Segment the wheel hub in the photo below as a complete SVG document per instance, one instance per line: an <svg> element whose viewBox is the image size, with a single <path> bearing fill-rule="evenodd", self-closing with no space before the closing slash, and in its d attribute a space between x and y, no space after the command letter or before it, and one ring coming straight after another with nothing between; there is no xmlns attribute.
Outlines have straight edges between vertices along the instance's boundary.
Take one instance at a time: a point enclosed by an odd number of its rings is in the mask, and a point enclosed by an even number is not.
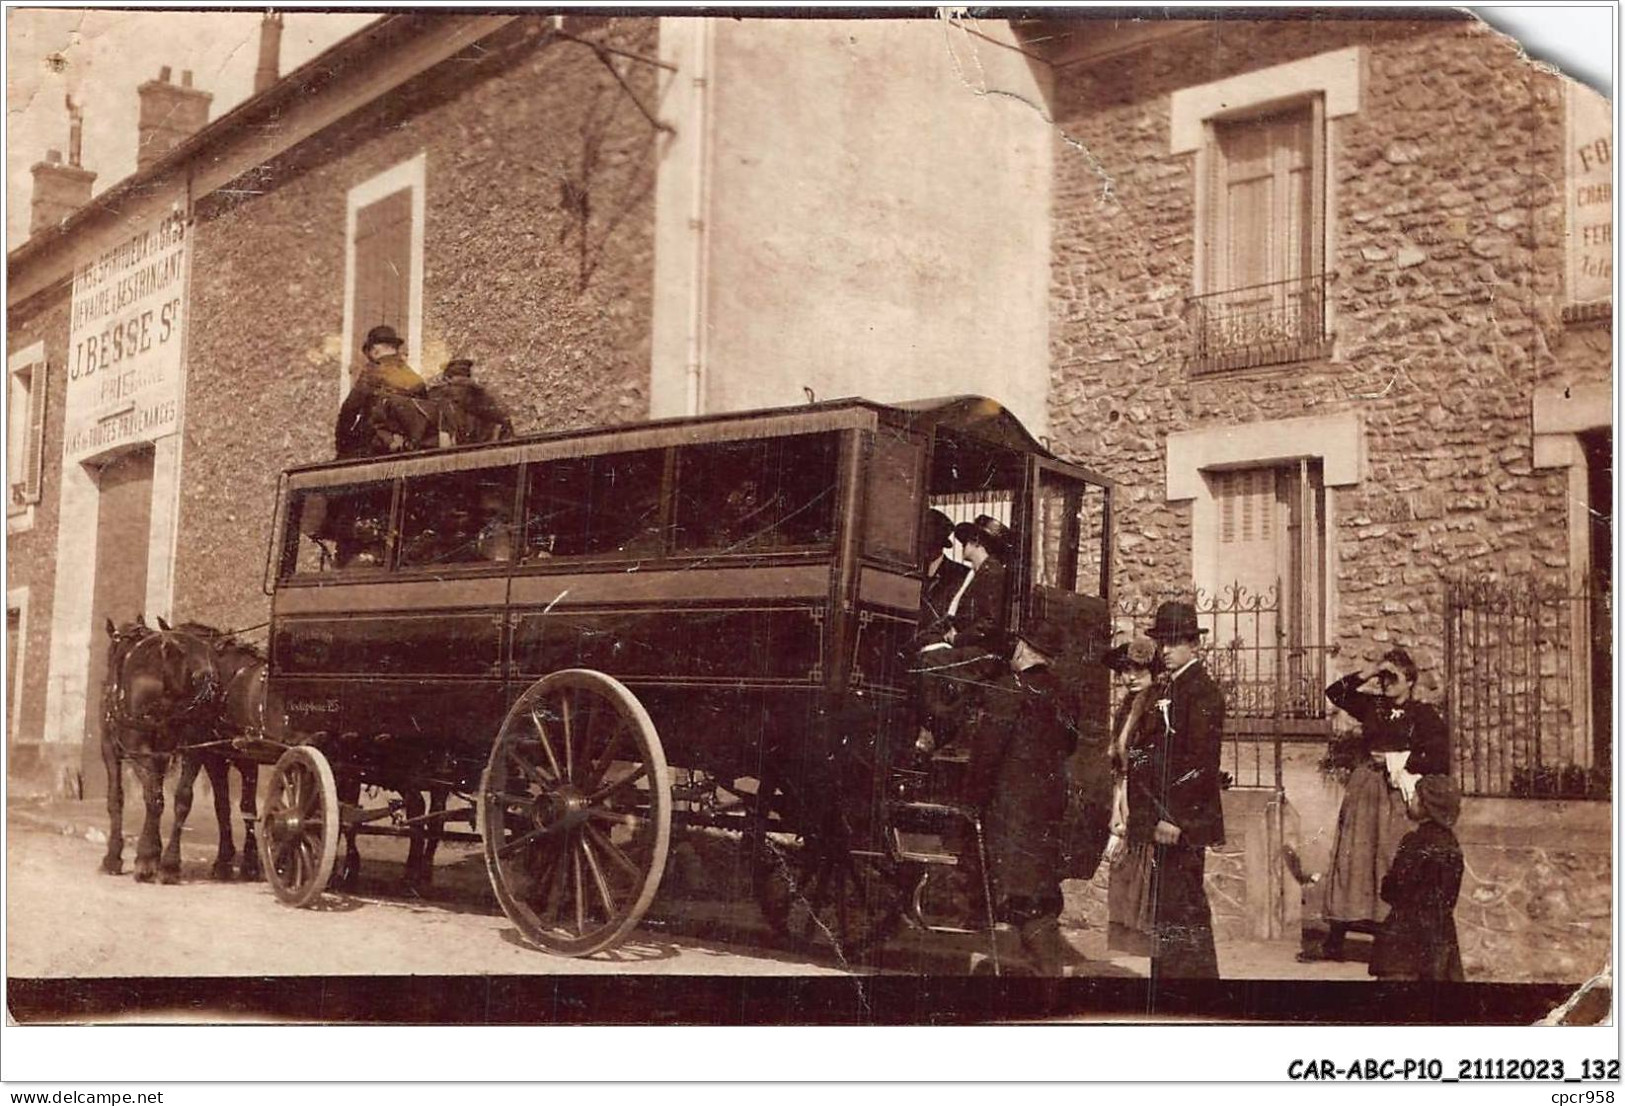
<svg viewBox="0 0 1625 1106"><path fill-rule="evenodd" d="M588 799L586 795L573 785L566 784L542 798L536 804L533 817L536 829L551 832L559 832L575 828L587 820Z"/></svg>

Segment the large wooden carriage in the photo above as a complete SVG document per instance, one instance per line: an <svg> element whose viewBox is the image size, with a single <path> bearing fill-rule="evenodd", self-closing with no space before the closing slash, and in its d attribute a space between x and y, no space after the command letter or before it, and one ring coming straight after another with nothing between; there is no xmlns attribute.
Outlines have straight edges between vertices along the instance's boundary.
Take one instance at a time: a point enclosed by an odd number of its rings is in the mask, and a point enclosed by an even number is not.
<svg viewBox="0 0 1625 1106"><path fill-rule="evenodd" d="M430 820L466 819L482 844L500 905L528 939L553 952L584 956L620 942L649 907L665 867L672 824L736 830L760 859L755 887L774 923L857 945L878 908L872 870L896 857L887 840L893 769L919 728L912 663L922 584L920 529L930 506L963 521L985 513L1007 522L1019 540L1009 559L1011 627L1041 616L1064 622L1087 731L1106 727L1106 672L1092 663L1107 640L1111 484L1050 454L997 402L962 397L900 406L856 400L529 437L503 443L294 468L284 475L268 573L272 604L268 723L274 745L284 747L263 837L273 885L286 900L306 903L327 883L340 822L400 832L373 814L337 805L334 781L355 780L393 791L439 789L464 798Z"/></svg>

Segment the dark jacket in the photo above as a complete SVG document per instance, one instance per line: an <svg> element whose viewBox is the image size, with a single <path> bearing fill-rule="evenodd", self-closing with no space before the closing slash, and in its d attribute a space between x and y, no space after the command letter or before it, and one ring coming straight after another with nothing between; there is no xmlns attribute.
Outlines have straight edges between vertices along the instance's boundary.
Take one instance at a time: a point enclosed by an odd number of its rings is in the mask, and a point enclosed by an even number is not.
<svg viewBox="0 0 1625 1106"><path fill-rule="evenodd" d="M1369 967L1370 975L1458 982L1464 979L1454 913L1465 867L1459 843L1450 829L1431 820L1420 824L1403 838L1381 886L1381 896L1392 908L1376 938Z"/></svg>
<svg viewBox="0 0 1625 1106"><path fill-rule="evenodd" d="M484 386L466 377L442 377L429 390L429 396L439 419L439 429L450 436L452 444L464 444L499 440L513 437L512 419L505 405Z"/></svg>
<svg viewBox="0 0 1625 1106"><path fill-rule="evenodd" d="M427 399L427 389L421 378L402 358L392 357L376 364L368 364L356 374L350 391L341 405L335 428L335 454L339 459L386 454L397 448L414 449L437 444L437 435Z"/></svg>
<svg viewBox="0 0 1625 1106"><path fill-rule="evenodd" d="M1198 660L1171 680L1151 703L1128 751L1129 839L1150 842L1157 821L1167 821L1181 829L1180 844L1196 847L1222 845L1225 840L1219 781L1222 739L1226 707L1220 688ZM1161 703L1168 703L1165 716Z"/></svg>
<svg viewBox="0 0 1625 1106"><path fill-rule="evenodd" d="M1449 733L1435 708L1412 698L1399 705L1386 696L1358 691L1362 681L1357 672L1335 682L1326 689L1327 698L1333 705L1346 712L1361 725L1362 741L1371 752L1412 750L1405 768L1415 775L1450 774Z"/></svg>
<svg viewBox="0 0 1625 1106"><path fill-rule="evenodd" d="M980 647L996 653L1006 654L1008 645L1006 638L1006 602L1007 572L1004 565L990 557L974 573L970 584L961 596L955 614L948 620L956 633L953 643L956 647Z"/></svg>
<svg viewBox="0 0 1625 1106"><path fill-rule="evenodd" d="M982 711L973 727L966 797L984 812L986 841L993 878L1001 896L1051 904L1059 911L1063 825L1068 801L1067 762L1077 745L1077 728L1064 687L1047 666L1040 665L1015 674L1008 669L985 694Z"/></svg>

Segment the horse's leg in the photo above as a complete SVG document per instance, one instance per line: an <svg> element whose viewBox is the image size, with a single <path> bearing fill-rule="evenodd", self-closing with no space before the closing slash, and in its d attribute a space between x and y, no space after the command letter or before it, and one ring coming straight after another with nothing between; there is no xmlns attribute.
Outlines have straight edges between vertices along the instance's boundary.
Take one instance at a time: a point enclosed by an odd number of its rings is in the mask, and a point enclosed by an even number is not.
<svg viewBox="0 0 1625 1106"><path fill-rule="evenodd" d="M343 829L346 845L346 852L339 872L332 885L341 890L353 890L359 883L361 860L356 841L358 825L353 824ZM361 787L359 776L345 775L336 781L336 790L341 809L346 805L359 805Z"/></svg>
<svg viewBox="0 0 1625 1106"><path fill-rule="evenodd" d="M193 803L195 782L201 765L200 757L192 753L182 753L180 759L180 766L175 787L174 810L170 837L159 864L159 881L167 885L179 882L181 869L181 837ZM160 777L159 783L160 811L162 794Z"/></svg>
<svg viewBox="0 0 1625 1106"><path fill-rule="evenodd" d="M160 823L164 806L163 783L167 771L168 757L147 754L134 757L134 767L143 792L144 818L137 845L135 861L135 879L139 882L151 882L156 876L161 847Z"/></svg>
<svg viewBox="0 0 1625 1106"><path fill-rule="evenodd" d="M216 859L211 870L211 879L228 882L231 878L231 863L236 854L232 824L232 815L229 790L230 785L229 764L225 757L217 754L209 754L204 764L213 792L213 801L219 839Z"/></svg>
<svg viewBox="0 0 1625 1106"><path fill-rule="evenodd" d="M259 881L262 875L255 830L257 819L258 764L250 760L240 760L236 762L242 789L239 810L243 820L245 833L244 844L239 870L239 879L246 881Z"/></svg>
<svg viewBox="0 0 1625 1106"><path fill-rule="evenodd" d="M109 817L109 826L107 848L99 869L106 874L118 875L122 873L122 856L124 841L123 812L124 806L123 781L122 773L123 763L111 732L104 732L101 743L101 754L107 777L107 809ZM107 723L104 729L109 731L112 723Z"/></svg>
<svg viewBox="0 0 1625 1106"><path fill-rule="evenodd" d="M434 865L435 856L444 828L444 820L437 818L428 822L425 827L426 835L425 852L422 866L423 870L422 887L426 889L433 885ZM429 790L431 813L438 814L445 810L449 791L442 787L434 787Z"/></svg>
<svg viewBox="0 0 1625 1106"><path fill-rule="evenodd" d="M422 823L415 823L410 826L410 843L405 868L404 883L409 890L417 890L423 883L422 871L425 849L425 831ZM424 811L424 801L422 792L414 788L409 788L401 792L405 814L408 819L418 818Z"/></svg>

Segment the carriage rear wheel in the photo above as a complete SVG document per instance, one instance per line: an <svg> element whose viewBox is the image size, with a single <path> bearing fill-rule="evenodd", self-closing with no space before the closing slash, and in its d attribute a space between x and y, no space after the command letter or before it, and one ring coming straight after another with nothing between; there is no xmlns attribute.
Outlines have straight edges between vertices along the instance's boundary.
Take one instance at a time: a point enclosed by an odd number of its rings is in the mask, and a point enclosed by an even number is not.
<svg viewBox="0 0 1625 1106"><path fill-rule="evenodd" d="M306 906L323 892L331 875L337 854L340 816L334 777L325 755L312 746L296 746L283 753L273 769L268 799L260 816L258 844L262 868L277 898L296 907Z"/></svg>
<svg viewBox="0 0 1625 1106"><path fill-rule="evenodd" d="M670 839L671 780L659 738L647 713L632 692L613 678L591 670L573 669L553 673L534 684L511 708L494 743L479 793L479 815L486 862L494 893L507 916L530 942L558 955L585 956L616 946L636 926L653 899L665 868Z"/></svg>

